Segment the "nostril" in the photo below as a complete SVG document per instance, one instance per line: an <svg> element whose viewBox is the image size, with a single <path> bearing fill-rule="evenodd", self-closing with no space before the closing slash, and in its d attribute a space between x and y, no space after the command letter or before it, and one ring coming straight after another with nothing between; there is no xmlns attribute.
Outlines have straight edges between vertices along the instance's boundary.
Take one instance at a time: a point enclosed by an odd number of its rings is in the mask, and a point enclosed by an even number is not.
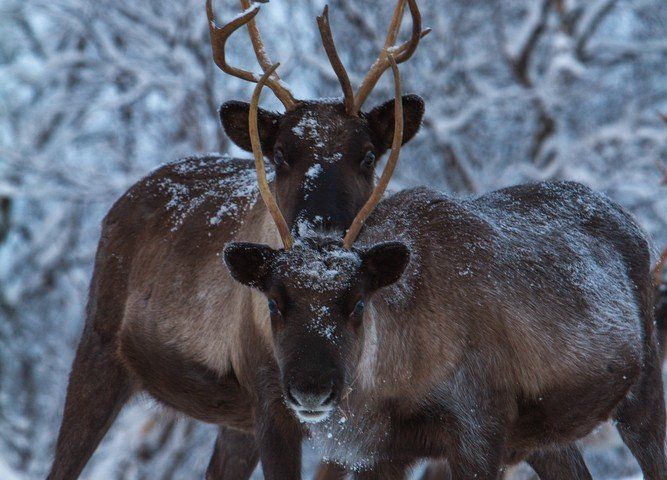
<svg viewBox="0 0 667 480"><path fill-rule="evenodd" d="M329 388L328 394L326 393L323 394L324 399L321 403L321 406L327 406L333 403L335 396L335 391L332 385Z"/></svg>
<svg viewBox="0 0 667 480"><path fill-rule="evenodd" d="M295 392L290 386L287 390L288 399L296 406L301 406L301 402L298 399L298 392Z"/></svg>

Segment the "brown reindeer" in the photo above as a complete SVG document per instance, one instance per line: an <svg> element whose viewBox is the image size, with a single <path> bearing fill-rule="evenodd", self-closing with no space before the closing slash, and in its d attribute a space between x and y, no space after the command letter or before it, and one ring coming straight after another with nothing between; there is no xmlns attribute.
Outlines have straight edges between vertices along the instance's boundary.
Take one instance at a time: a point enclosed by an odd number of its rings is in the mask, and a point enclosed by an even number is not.
<svg viewBox="0 0 667 480"><path fill-rule="evenodd" d="M85 326L72 369L63 418L49 479L76 479L123 405L136 392L147 391L166 404L197 419L221 425L207 478L248 478L258 462L258 449L254 437L254 376L266 352L267 329L264 321L255 324L267 307L255 303L251 294L231 280L219 256L227 241L245 239L279 245L268 210L256 201L255 170L251 161L212 155L187 159L162 167L142 180L117 201L104 220L89 297ZM343 100L311 101L297 100L274 72L265 81L285 107L285 114L257 110L257 140L274 166L276 203L286 215L281 228L298 234L312 230L341 235L373 191L375 162L387 151L393 139L394 112L391 101L365 112L360 108L388 65L385 54L390 48L399 63L410 59L423 35L419 11L414 0L406 2L412 19L412 36L403 45L395 46L406 3L399 0L390 25L385 48L354 96L333 44L326 10L318 22L324 46L345 93ZM211 2L206 2L215 62L226 73L255 83L261 77L226 63L225 43L231 34L246 24L259 63L266 73L271 65L254 21L260 7L243 0L244 13L223 27L216 27ZM248 103L231 101L220 107L221 122L228 136L241 148L251 152ZM410 140L419 129L424 108L422 99L415 95L405 95L400 102L404 108L404 143ZM142 376L137 372L144 354L155 353ZM149 336L132 336L139 329Z"/></svg>
<svg viewBox="0 0 667 480"><path fill-rule="evenodd" d="M223 257L234 280L252 288L252 301L265 317L265 356L254 356L255 429L265 475L269 479L300 479L300 445L308 436L325 457L348 468L360 479L401 479L410 465L420 458L447 459L453 479L498 479L504 467L525 459L542 479L592 478L575 443L606 419L614 418L621 436L638 461L646 479L667 480L667 460L664 453L665 417L660 360L655 328L650 256L644 233L620 206L574 181L514 186L473 199L456 199L425 188L404 191L381 201L402 144L401 102L396 101L393 148L379 184L341 241L330 237L301 238L297 243L285 231L282 250L255 243L232 242L226 246ZM143 346L150 343L142 327L121 337ZM251 132L256 131L255 108L261 80L251 104ZM143 354L136 372L141 372L154 356ZM277 226L284 222L279 209L269 208ZM398 93L400 89L397 66L389 55ZM258 138L252 144L259 165L262 155ZM144 348L123 351L134 356ZM267 188L267 205L273 203Z"/></svg>

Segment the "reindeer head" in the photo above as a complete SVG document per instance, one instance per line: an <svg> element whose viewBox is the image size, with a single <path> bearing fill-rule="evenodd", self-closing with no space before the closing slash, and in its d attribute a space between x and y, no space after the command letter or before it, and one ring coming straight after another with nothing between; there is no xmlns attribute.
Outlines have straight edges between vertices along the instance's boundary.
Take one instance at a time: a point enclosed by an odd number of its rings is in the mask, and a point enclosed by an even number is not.
<svg viewBox="0 0 667 480"><path fill-rule="evenodd" d="M394 77L395 93L391 152L379 182L353 220L342 242L314 238L301 240L295 245L286 222L266 181L258 124L258 100L261 89L276 67L271 68L261 77L253 94L249 115L249 134L258 174L260 191L283 239L284 249L276 250L264 245L233 243L227 245L224 258L232 277L243 284L260 290L266 295L272 328L275 359L279 367L283 392L287 403L302 421L317 422L327 418L340 399L349 382L360 355L363 340L361 335L365 304L378 289L391 284L400 278L409 260L409 252L406 246L396 242L380 244L366 249L353 249L353 244L364 223L382 197L396 165L403 140L403 107L400 77L397 64L391 52L385 52Z"/></svg>
<svg viewBox="0 0 667 480"><path fill-rule="evenodd" d="M267 246L245 243L230 243L224 251L225 260L232 275L237 281L262 291L266 296L272 329L275 355L280 373L280 380L285 400L302 422L320 422L329 416L353 380L355 370L360 358L363 343L362 326L367 302L377 290L399 279L409 260L409 252L404 244L395 242L379 244L365 249L344 249L339 242L309 240L297 242L291 250L274 250Z"/></svg>
<svg viewBox="0 0 667 480"><path fill-rule="evenodd" d="M405 0L400 0L395 10L383 51L354 95L347 73L337 54L329 25L327 7L317 20L325 50L342 86L345 98L338 100L314 101L297 100L274 71L265 82L285 106L285 114L257 109L257 130L260 150L275 165L276 175L275 188L277 204L282 211L288 228L294 232L302 224L324 230L341 230L348 225L373 190L375 163L390 148L395 124L393 100L364 112L362 106L384 71L390 66L387 54L391 53L399 64L412 56L420 40L429 30L421 31L421 19L415 0L407 1L412 17L412 36L404 45L394 46L405 8ZM221 28L216 26L210 0L207 5L213 52L216 64L228 74L253 82L259 82L259 75L227 65L225 58L225 45L229 35L246 24L258 60L265 74L274 66L267 56L254 19L260 6L249 7L248 0L240 1L246 12ZM234 143L246 151L253 151L249 128L250 104L231 100L220 107L220 116L225 132ZM423 99L415 95L405 95L402 99L404 110L403 143L409 141L418 131L424 111Z"/></svg>

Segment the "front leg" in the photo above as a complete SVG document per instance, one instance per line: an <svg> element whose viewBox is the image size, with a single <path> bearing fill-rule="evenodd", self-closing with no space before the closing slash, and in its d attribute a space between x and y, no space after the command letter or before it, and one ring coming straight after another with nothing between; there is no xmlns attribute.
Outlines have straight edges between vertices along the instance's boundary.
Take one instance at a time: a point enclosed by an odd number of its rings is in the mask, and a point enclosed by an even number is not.
<svg viewBox="0 0 667 480"><path fill-rule="evenodd" d="M446 401L448 411L445 418L443 435L448 439L447 451L452 480L497 480L501 478L503 463L506 453L509 428L516 415L516 407L512 396L490 388L478 388L488 384L485 379L467 376L462 371L457 383L447 392L450 396Z"/></svg>
<svg viewBox="0 0 667 480"><path fill-rule="evenodd" d="M259 455L257 446L254 435L244 432L226 427L220 427L218 435L215 444L213 454L206 473L206 480L246 480L250 478L259 460Z"/></svg>
<svg viewBox="0 0 667 480"><path fill-rule="evenodd" d="M452 411L454 419L449 426L450 440L448 457L452 480L500 480L503 461L507 448L508 426L510 422L510 417L507 406L511 403L498 392L490 391L470 395L456 403Z"/></svg>
<svg viewBox="0 0 667 480"><path fill-rule="evenodd" d="M296 420L281 401L274 401L271 405L264 408L258 418L256 438L259 446L260 457L265 480L301 480L301 448L302 432Z"/></svg>
<svg viewBox="0 0 667 480"><path fill-rule="evenodd" d="M592 480L592 477L585 463L582 455L577 445L574 443L559 449L553 449L532 453L526 460L528 463L538 475L541 480Z"/></svg>
<svg viewBox="0 0 667 480"><path fill-rule="evenodd" d="M442 461L431 461L422 474L419 480L451 480L451 474L448 462Z"/></svg>
<svg viewBox="0 0 667 480"><path fill-rule="evenodd" d="M383 462L374 466L372 470L365 471L356 473L353 477L354 480L405 480L407 472L408 466L407 464L400 462Z"/></svg>
<svg viewBox="0 0 667 480"><path fill-rule="evenodd" d="M452 456L450 464L452 480L499 480L501 477L503 446L491 438L486 437L477 437L478 433L468 432L460 433L459 441Z"/></svg>
<svg viewBox="0 0 667 480"><path fill-rule="evenodd" d="M321 462L315 476L315 480L345 480L347 477L347 473L345 469L341 466L334 463L329 463Z"/></svg>

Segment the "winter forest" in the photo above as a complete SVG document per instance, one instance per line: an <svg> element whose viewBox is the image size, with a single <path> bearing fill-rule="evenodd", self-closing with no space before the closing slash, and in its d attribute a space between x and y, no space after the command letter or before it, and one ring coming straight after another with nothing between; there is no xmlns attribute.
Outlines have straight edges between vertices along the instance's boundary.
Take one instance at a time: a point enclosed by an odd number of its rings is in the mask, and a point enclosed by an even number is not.
<svg viewBox="0 0 667 480"><path fill-rule="evenodd" d="M49 466L61 416L69 370L80 334L101 219L117 197L157 166L194 154L215 151L250 157L231 145L221 128L216 108L228 99L249 101L252 86L219 72L212 60L203 0L0 0L0 479L9 480L43 479ZM425 26L433 28L411 61L400 67L405 91L423 95L427 109L420 134L403 149L392 188L424 184L458 195L472 195L523 182L550 179L574 179L604 192L634 214L653 241L654 256L667 242L667 3L663 0L419 0ZM82 479L202 479L215 439L215 428L179 416L142 397L126 407L85 470ZM258 22L271 57L282 62L280 73L300 98L340 96L340 87L323 50L315 20L326 2L274 0L262 6ZM381 49L394 1L381 0L330 0L330 19L340 54L356 86ZM614 479L641 478L637 464L616 434L603 427L583 442L586 458L595 478ZM229 63L255 71L259 69L244 31L232 37ZM366 108L393 97L390 74L384 75ZM241 11L237 0L216 0L218 19L226 21ZM530 478L530 470L521 466L507 473L510 479ZM262 106L278 109L277 99L265 92ZM317 459L306 454L305 466L312 475Z"/></svg>

